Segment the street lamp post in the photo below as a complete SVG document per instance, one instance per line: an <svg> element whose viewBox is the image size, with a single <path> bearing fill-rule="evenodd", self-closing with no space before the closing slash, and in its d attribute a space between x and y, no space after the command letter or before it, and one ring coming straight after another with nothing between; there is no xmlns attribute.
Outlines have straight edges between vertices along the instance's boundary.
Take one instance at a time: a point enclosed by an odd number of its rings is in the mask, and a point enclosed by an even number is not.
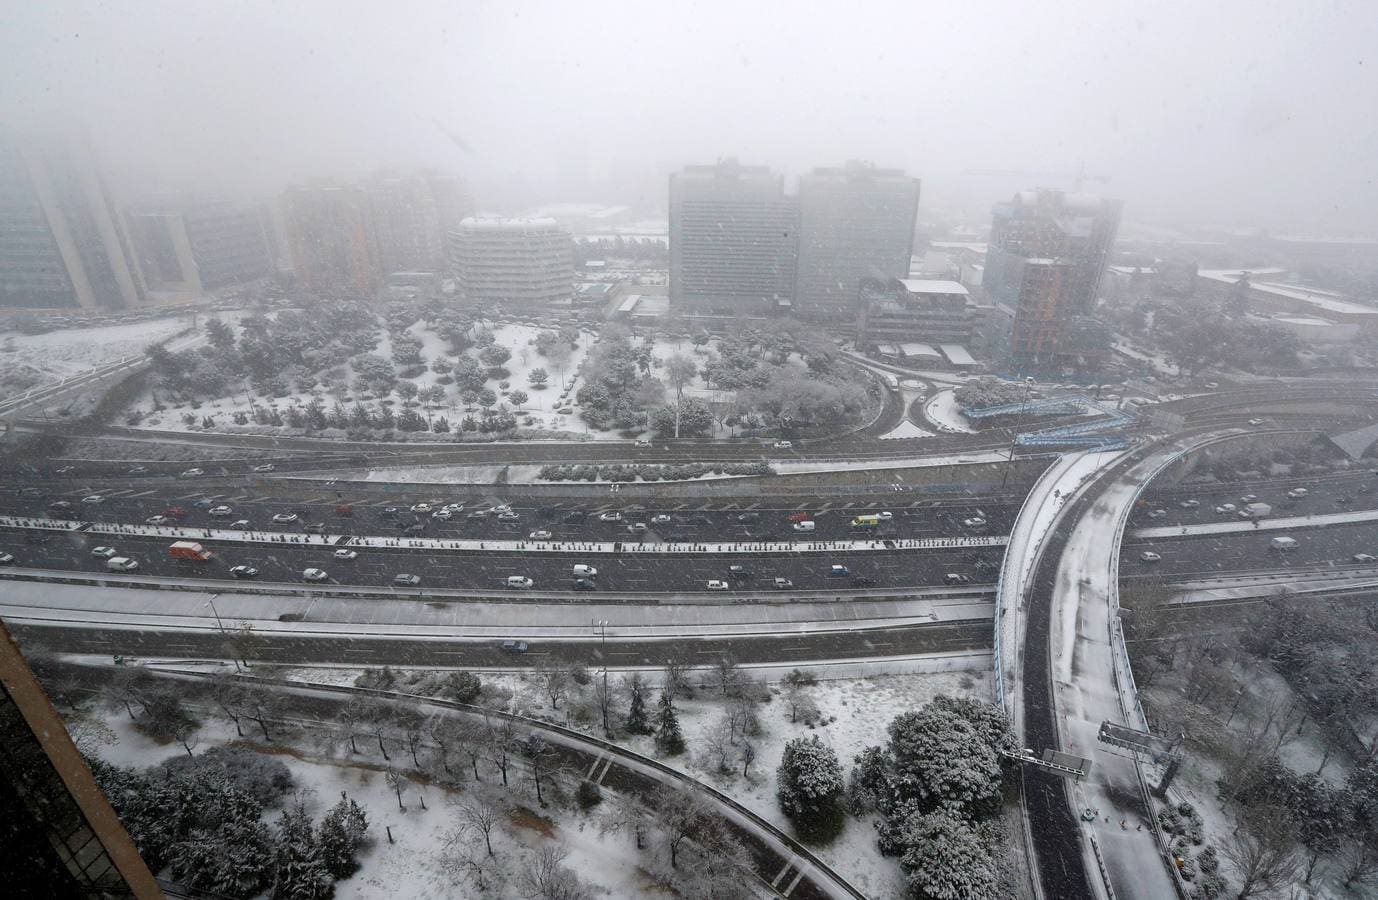
<svg viewBox="0 0 1378 900"><path fill-rule="evenodd" d="M205 605L204 603L202 609L210 608L217 623L217 627L222 636L228 637L228 633L225 628L222 620L214 604L214 600L220 593L210 595ZM238 672L242 671L237 657L232 653L232 659Z"/></svg>
<svg viewBox="0 0 1378 900"><path fill-rule="evenodd" d="M1006 485L1010 470L1012 466L1013 455L1015 451L1018 435L1017 429L1012 429L1010 445L1005 469L1002 476L1001 489L1003 490ZM1024 380L1024 394L1021 402L1020 421L1027 415L1027 409L1034 380L1032 376L1026 376Z"/></svg>

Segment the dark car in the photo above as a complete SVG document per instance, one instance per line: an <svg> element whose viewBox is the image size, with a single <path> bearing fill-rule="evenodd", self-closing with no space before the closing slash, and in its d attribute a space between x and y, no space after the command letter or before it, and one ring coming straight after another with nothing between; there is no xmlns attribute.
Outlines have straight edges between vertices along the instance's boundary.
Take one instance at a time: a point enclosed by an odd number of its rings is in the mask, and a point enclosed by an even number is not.
<svg viewBox="0 0 1378 900"><path fill-rule="evenodd" d="M407 534L412 535L424 533L425 529L425 524L421 522L416 522L404 528L404 533Z"/></svg>
<svg viewBox="0 0 1378 900"><path fill-rule="evenodd" d="M183 507L179 506L170 506L163 511L162 515L172 518L185 518L188 514L187 510Z"/></svg>
<svg viewBox="0 0 1378 900"><path fill-rule="evenodd" d="M876 578L866 575L854 575L851 579L851 586L858 587L873 586L877 584Z"/></svg>
<svg viewBox="0 0 1378 900"><path fill-rule="evenodd" d="M42 531L30 531L25 534L25 542L29 544L45 544L52 538L50 533Z"/></svg>
<svg viewBox="0 0 1378 900"><path fill-rule="evenodd" d="M399 508L390 506L384 508L379 514L381 518L391 519L397 517L399 513Z"/></svg>
<svg viewBox="0 0 1378 900"><path fill-rule="evenodd" d="M575 579L573 585L574 590L579 591L589 591L596 590L596 584L588 578L582 577Z"/></svg>
<svg viewBox="0 0 1378 900"><path fill-rule="evenodd" d="M584 524L587 520L587 512L580 510L568 512L563 518L563 522L567 524Z"/></svg>
<svg viewBox="0 0 1378 900"><path fill-rule="evenodd" d="M755 512L745 512L737 515L737 521L744 522L754 522L760 520L760 514Z"/></svg>
<svg viewBox="0 0 1378 900"><path fill-rule="evenodd" d="M342 517L352 517L353 513L353 509L351 505L343 504L336 507L335 512L336 515Z"/></svg>
<svg viewBox="0 0 1378 900"><path fill-rule="evenodd" d="M512 640L502 641L501 648L503 652L514 654L522 654L527 652L529 648L528 643L524 641Z"/></svg>
<svg viewBox="0 0 1378 900"><path fill-rule="evenodd" d="M743 565L729 565L729 573L733 578L742 579L751 577L753 573L750 569Z"/></svg>
<svg viewBox="0 0 1378 900"><path fill-rule="evenodd" d="M304 530L306 533L317 534L324 534L326 530L326 525L322 522L304 525Z"/></svg>

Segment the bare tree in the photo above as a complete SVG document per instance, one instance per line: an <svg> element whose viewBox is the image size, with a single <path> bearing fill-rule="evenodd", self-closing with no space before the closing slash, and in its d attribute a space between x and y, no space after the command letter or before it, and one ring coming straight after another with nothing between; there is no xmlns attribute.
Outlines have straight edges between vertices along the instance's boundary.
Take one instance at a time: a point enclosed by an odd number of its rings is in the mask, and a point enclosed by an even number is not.
<svg viewBox="0 0 1378 900"><path fill-rule="evenodd" d="M716 900L745 900L753 895L749 887L753 880L752 856L719 818L709 818L695 837L692 849L692 864L680 869L674 886L681 895L687 897L710 897Z"/></svg>
<svg viewBox="0 0 1378 900"><path fill-rule="evenodd" d="M435 756L446 776L453 774L450 765L451 756L463 745L466 735L464 725L455 716L442 712L437 712L424 721L424 734L436 747Z"/></svg>
<svg viewBox="0 0 1378 900"><path fill-rule="evenodd" d="M269 687L245 691L242 716L258 726L263 734L264 740L271 742L273 738L269 728L270 723L276 726L278 720L282 717L286 703L282 696Z"/></svg>
<svg viewBox="0 0 1378 900"><path fill-rule="evenodd" d="M486 743L490 757L499 768L504 786L509 786L509 773L511 754L518 739L517 729L511 719L501 718L489 724Z"/></svg>
<svg viewBox="0 0 1378 900"><path fill-rule="evenodd" d="M414 702L398 701L394 703L393 714L394 728L411 756L415 769L421 769L419 753L423 746L427 730L427 720Z"/></svg>
<svg viewBox="0 0 1378 900"><path fill-rule="evenodd" d="M533 900L585 900L589 895L575 874L563 864L569 853L561 847L546 845L537 854L530 869L523 873L522 880L526 889L524 896Z"/></svg>
<svg viewBox="0 0 1378 900"><path fill-rule="evenodd" d="M481 780L477 764L487 751L489 736L488 724L475 718L467 718L459 723L459 735L460 745L471 766L473 777L476 782Z"/></svg>
<svg viewBox="0 0 1378 900"><path fill-rule="evenodd" d="M753 743L748 740L743 740L738 751L740 761L742 762L742 774L744 778L748 777L750 768L757 756L757 748Z"/></svg>
<svg viewBox="0 0 1378 900"><path fill-rule="evenodd" d="M807 686L796 684L788 686L786 693L786 702L790 710L790 723L797 723L801 719L807 723L812 721L818 716L818 708Z"/></svg>
<svg viewBox="0 0 1378 900"><path fill-rule="evenodd" d="M189 757L193 756L192 750L198 743L196 736L203 724L182 702L182 693L173 685L165 685L149 691L145 696L145 715L142 727L149 733L158 737L176 740L184 747Z"/></svg>
<svg viewBox="0 0 1378 900"><path fill-rule="evenodd" d="M651 817L657 829L662 835L670 855L671 868L677 868L679 853L685 842L701 834L711 816L696 790L681 790L674 787L665 786L658 789L653 799Z"/></svg>
<svg viewBox="0 0 1378 900"><path fill-rule="evenodd" d="M386 782L395 792L400 810L405 811L406 808L403 803L402 798L404 792L409 783L409 779L405 773L389 765L385 770L385 776Z"/></svg>
<svg viewBox="0 0 1378 900"><path fill-rule="evenodd" d="M344 704L339 707L336 714L336 720L344 736L348 740L352 753L359 754L356 737L362 730L362 723L369 708L367 702L370 698L364 695L354 695Z"/></svg>
<svg viewBox="0 0 1378 900"><path fill-rule="evenodd" d="M85 711L79 711L62 717L73 743L82 754L88 756L95 756L101 747L111 746L118 743L119 738L102 717Z"/></svg>
<svg viewBox="0 0 1378 900"><path fill-rule="evenodd" d="M494 857L476 851L469 839L467 830L460 826L447 833L440 854L441 867L455 879L462 879L469 882L480 895L487 892L490 879L495 876L496 863Z"/></svg>
<svg viewBox="0 0 1378 900"><path fill-rule="evenodd" d="M614 709L620 698L616 686L609 683L606 668L600 678L594 680L594 700L600 711L605 735L610 740L613 736L612 722Z"/></svg>
<svg viewBox="0 0 1378 900"><path fill-rule="evenodd" d="M155 678L147 670L140 666L122 666L114 669L108 681L107 695L114 704L122 705L131 719L137 718L134 706L143 707L145 697L155 684Z"/></svg>
<svg viewBox="0 0 1378 900"><path fill-rule="evenodd" d="M567 696L571 680L569 666L558 658L550 657L541 661L536 668L537 676L548 699L552 709L558 709L560 701Z"/></svg>
<svg viewBox="0 0 1378 900"><path fill-rule="evenodd" d="M722 655L716 661L709 677L713 685L723 697L737 694L742 684L743 673L735 659L728 655Z"/></svg>
<svg viewBox="0 0 1378 900"><path fill-rule="evenodd" d="M644 849L646 832L649 824L649 817L647 812L634 796L619 793L614 795L612 802L606 805L607 811L599 825L600 834L628 834L632 836L636 849Z"/></svg>
<svg viewBox="0 0 1378 900"><path fill-rule="evenodd" d="M735 733L729 713L725 712L715 724L703 734L702 743L706 754L720 774L725 774L733 770L732 760L735 741Z"/></svg>
<svg viewBox="0 0 1378 900"><path fill-rule="evenodd" d="M375 738L385 762L390 760L385 740L394 738L397 730L396 719L393 706L386 701L372 697L363 697L359 703L358 721L363 732Z"/></svg>
<svg viewBox="0 0 1378 900"><path fill-rule="evenodd" d="M1351 834L1340 851L1342 883L1346 888L1373 883L1378 875L1378 854L1375 850L1372 836L1362 832Z"/></svg>
<svg viewBox="0 0 1378 900"><path fill-rule="evenodd" d="M244 736L241 725L242 715L242 707L244 703L244 687L229 672L217 672L208 680L206 695L213 706L223 715L232 721L240 738Z"/></svg>
<svg viewBox="0 0 1378 900"><path fill-rule="evenodd" d="M543 776L549 772L554 756L554 752L544 737L537 733L533 733L518 742L518 748L523 756L528 760L539 804L544 806L545 802L542 790Z"/></svg>
<svg viewBox="0 0 1378 900"><path fill-rule="evenodd" d="M666 662L664 669L664 681L662 686L663 690L669 696L672 706L675 696L691 697L693 692L687 676L687 667L681 662L675 659L671 659Z"/></svg>
<svg viewBox="0 0 1378 900"><path fill-rule="evenodd" d="M493 803L480 799L461 804L458 811L460 829L466 832L476 832L483 836L488 856L493 857L492 833L496 826L499 818L499 810Z"/></svg>
<svg viewBox="0 0 1378 900"><path fill-rule="evenodd" d="M1245 900L1252 896L1273 891L1296 880L1299 864L1299 856L1295 837L1275 818L1261 818L1255 822L1246 824L1224 842L1222 852L1234 865L1242 883L1236 900Z"/></svg>

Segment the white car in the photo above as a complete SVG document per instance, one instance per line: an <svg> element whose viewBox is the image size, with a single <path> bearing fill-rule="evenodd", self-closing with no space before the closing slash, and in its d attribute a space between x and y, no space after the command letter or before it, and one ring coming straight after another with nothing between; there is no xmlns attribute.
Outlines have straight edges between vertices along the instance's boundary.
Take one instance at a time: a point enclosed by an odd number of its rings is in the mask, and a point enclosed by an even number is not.
<svg viewBox="0 0 1378 900"><path fill-rule="evenodd" d="M1241 502L1247 504L1255 502L1258 500L1258 496L1254 494L1247 494L1240 498Z"/></svg>
<svg viewBox="0 0 1378 900"><path fill-rule="evenodd" d="M1352 560L1357 563L1361 563L1370 564L1378 561L1378 558L1373 555L1365 553L1359 553L1352 556Z"/></svg>
<svg viewBox="0 0 1378 900"><path fill-rule="evenodd" d="M0 565L12 565L15 561L15 557L8 553L0 553Z"/></svg>
<svg viewBox="0 0 1378 900"><path fill-rule="evenodd" d="M448 521L452 519L454 515L453 511L446 508L442 508L431 513L431 518L443 521Z"/></svg>
<svg viewBox="0 0 1378 900"><path fill-rule="evenodd" d="M106 546L99 546L91 549L91 555L99 558L108 559L116 556L117 552L115 548Z"/></svg>
<svg viewBox="0 0 1378 900"><path fill-rule="evenodd" d="M643 522L629 523L627 527L628 532L638 534L647 532L648 528L647 524Z"/></svg>
<svg viewBox="0 0 1378 900"><path fill-rule="evenodd" d="M773 442L772 446L773 449L792 449L792 442L787 440L781 440Z"/></svg>
<svg viewBox="0 0 1378 900"><path fill-rule="evenodd" d="M403 573L395 576L392 583L396 586L402 586L413 587L418 586L421 582L421 578L414 574Z"/></svg>
<svg viewBox="0 0 1378 900"><path fill-rule="evenodd" d="M299 521L299 516L294 513L280 513L272 516L272 522L280 524L289 524Z"/></svg>
<svg viewBox="0 0 1378 900"><path fill-rule="evenodd" d="M234 521L230 525L231 528L242 529L246 529L250 528L250 521L246 519L242 519Z"/></svg>
<svg viewBox="0 0 1378 900"><path fill-rule="evenodd" d="M229 571L233 578L251 578L255 577L259 574L259 570L254 567L246 565L239 565L232 567Z"/></svg>
<svg viewBox="0 0 1378 900"><path fill-rule="evenodd" d="M652 524L667 524L672 521L672 517L667 514L658 514L653 516L650 520Z"/></svg>
<svg viewBox="0 0 1378 900"><path fill-rule="evenodd" d="M410 511L414 513L428 513L432 511L432 507L427 503L418 503L410 506Z"/></svg>
<svg viewBox="0 0 1378 900"><path fill-rule="evenodd" d="M333 552L333 558L337 560L346 561L352 561L358 559L358 552L351 549L338 549Z"/></svg>
<svg viewBox="0 0 1378 900"><path fill-rule="evenodd" d="M964 519L962 524L968 528L975 528L984 527L987 523L985 518L977 516Z"/></svg>
<svg viewBox="0 0 1378 900"><path fill-rule="evenodd" d="M267 472L273 472L275 468L274 464L268 463L270 464L262 464L254 466L252 470L254 472L260 473Z"/></svg>
<svg viewBox="0 0 1378 900"><path fill-rule="evenodd" d="M888 511L883 511L875 514L880 520L885 521L889 521L893 519L893 513Z"/></svg>
<svg viewBox="0 0 1378 900"><path fill-rule="evenodd" d="M1247 424L1251 426L1256 427L1260 426L1264 424L1264 420L1260 418L1252 418L1247 421Z"/></svg>
<svg viewBox="0 0 1378 900"><path fill-rule="evenodd" d="M1291 499L1301 499L1306 497L1309 493L1308 489L1299 487L1288 491L1286 496Z"/></svg>
<svg viewBox="0 0 1378 900"><path fill-rule="evenodd" d="M197 468L189 468L181 473L179 477L184 478L189 478L198 477L204 475L204 470Z"/></svg>
<svg viewBox="0 0 1378 900"><path fill-rule="evenodd" d="M82 498L81 503L91 505L103 503L105 498L100 495L90 495Z"/></svg>
<svg viewBox="0 0 1378 900"><path fill-rule="evenodd" d="M552 532L545 530L538 530L530 533L528 537L529 540L550 540L552 537Z"/></svg>
<svg viewBox="0 0 1378 900"><path fill-rule="evenodd" d="M506 580L506 586L510 588L531 588L534 583L530 577L524 576L509 576Z"/></svg>
<svg viewBox="0 0 1378 900"><path fill-rule="evenodd" d="M1155 519L1162 518L1167 515L1167 510L1163 509L1152 509L1147 514L1148 518Z"/></svg>
<svg viewBox="0 0 1378 900"><path fill-rule="evenodd" d="M617 522L623 519L622 513L618 511L609 511L601 513L598 517L600 521L607 522Z"/></svg>
<svg viewBox="0 0 1378 900"><path fill-rule="evenodd" d="M508 513L512 513L512 508L509 504L503 503L501 504L493 505L492 511L499 514Z"/></svg>
<svg viewBox="0 0 1378 900"><path fill-rule="evenodd" d="M1161 556L1155 552L1149 551L1145 551L1140 554L1140 561L1147 563L1157 562L1161 560Z"/></svg>
<svg viewBox="0 0 1378 900"><path fill-rule="evenodd" d="M1214 508L1214 512L1218 514L1226 514L1234 512L1237 510L1237 506L1232 503L1225 503L1219 505Z"/></svg>
<svg viewBox="0 0 1378 900"><path fill-rule="evenodd" d="M441 509L452 514L458 513L463 511L465 507L462 503L447 503Z"/></svg>
<svg viewBox="0 0 1378 900"><path fill-rule="evenodd" d="M106 560L107 569L111 571L122 571L127 572L136 571L139 567L138 562L132 558L115 556Z"/></svg>
<svg viewBox="0 0 1378 900"><path fill-rule="evenodd" d="M638 439L635 443L635 447L648 447L652 446L652 442L647 439Z"/></svg>
<svg viewBox="0 0 1378 900"><path fill-rule="evenodd" d="M153 515L145 519L146 524L160 526L168 524L171 520L169 517L161 515Z"/></svg>
<svg viewBox="0 0 1378 900"><path fill-rule="evenodd" d="M211 508L208 510L208 514L213 517L227 517L234 514L232 507L225 505L220 505Z"/></svg>
<svg viewBox="0 0 1378 900"><path fill-rule="evenodd" d="M1195 499L1188 499L1179 502L1179 507L1183 509L1194 509L1200 507L1200 501Z"/></svg>
<svg viewBox="0 0 1378 900"><path fill-rule="evenodd" d="M500 521L520 521L520 515L509 510L509 511L500 512L496 518Z"/></svg>
<svg viewBox="0 0 1378 900"><path fill-rule="evenodd" d="M304 581L311 582L323 582L329 579L328 573L321 569L312 567L303 570L302 577Z"/></svg>
<svg viewBox="0 0 1378 900"><path fill-rule="evenodd" d="M726 591L730 589L729 585L726 581L718 580L709 580L706 586L708 591Z"/></svg>

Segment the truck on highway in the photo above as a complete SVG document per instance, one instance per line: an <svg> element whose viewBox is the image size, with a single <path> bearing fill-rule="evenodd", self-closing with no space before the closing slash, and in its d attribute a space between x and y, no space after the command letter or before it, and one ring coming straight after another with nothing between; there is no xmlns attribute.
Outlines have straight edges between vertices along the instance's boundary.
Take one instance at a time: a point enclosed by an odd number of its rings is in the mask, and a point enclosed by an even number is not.
<svg viewBox="0 0 1378 900"><path fill-rule="evenodd" d="M878 529L882 521L881 515L867 514L857 516L851 520L851 528L856 531L873 531Z"/></svg>
<svg viewBox="0 0 1378 900"><path fill-rule="evenodd" d="M1271 514L1272 508L1269 504L1258 502L1254 502L1246 505L1238 511L1238 516L1243 519L1261 519Z"/></svg>
<svg viewBox="0 0 1378 900"><path fill-rule="evenodd" d="M1285 536L1271 538L1270 549L1276 551L1289 551L1294 550L1298 547L1298 543L1295 539Z"/></svg>
<svg viewBox="0 0 1378 900"><path fill-rule="evenodd" d="M192 541L177 541L170 545L170 555L174 558L202 561L209 560L212 555L201 543Z"/></svg>

